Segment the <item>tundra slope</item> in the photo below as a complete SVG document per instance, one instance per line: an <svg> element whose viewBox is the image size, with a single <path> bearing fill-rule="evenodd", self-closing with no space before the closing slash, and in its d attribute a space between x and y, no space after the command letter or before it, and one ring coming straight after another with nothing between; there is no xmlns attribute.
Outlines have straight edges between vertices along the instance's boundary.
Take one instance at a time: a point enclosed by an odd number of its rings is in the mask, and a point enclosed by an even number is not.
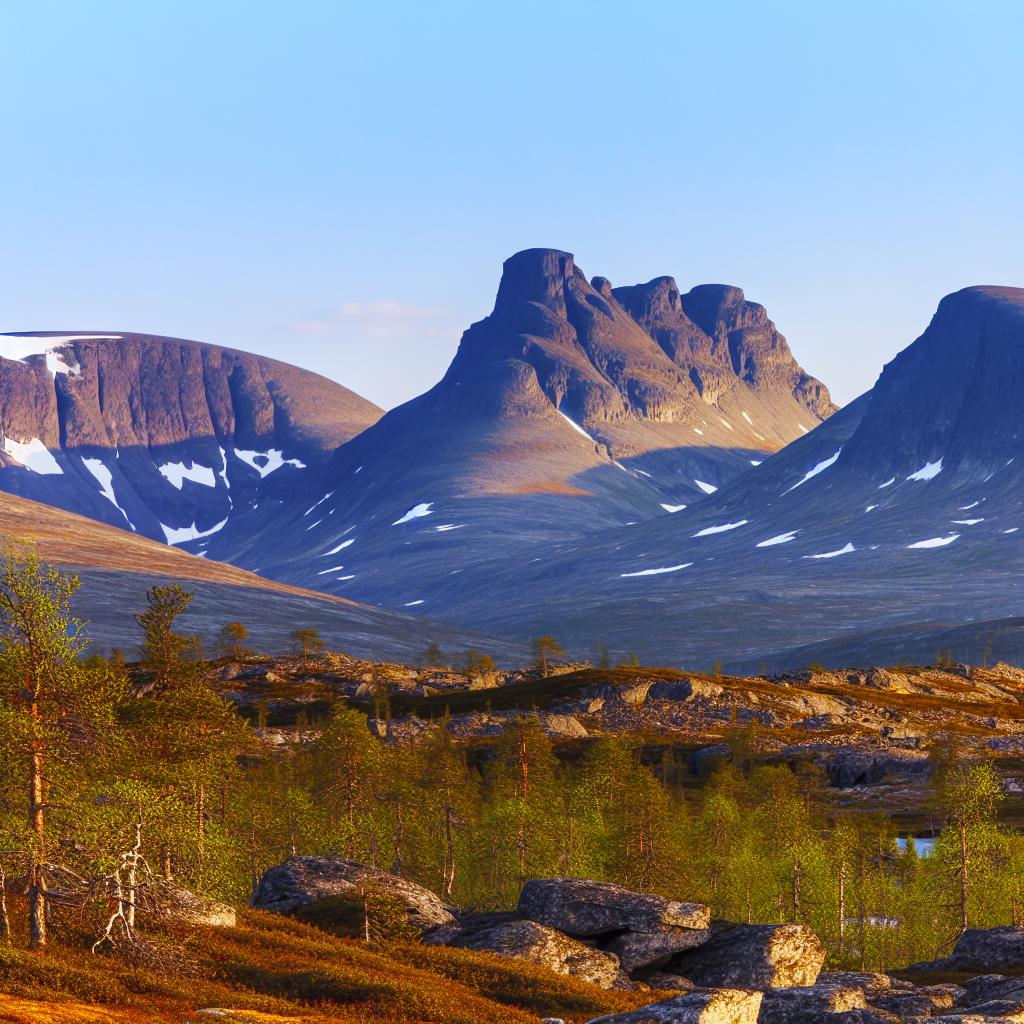
<svg viewBox="0 0 1024 1024"><path fill-rule="evenodd" d="M93 520L11 495L0 498L0 538L16 550L34 550L43 561L77 573L83 583L75 601L75 612L88 623L88 633L100 651L117 647L133 652L141 637L131 613L145 607L145 591L153 585L179 584L196 596L180 623L184 632L202 637L207 651L213 651L220 629L229 621L240 620L250 629L250 646L259 649L284 649L291 643L289 633L298 628L316 628L328 645L375 657L418 658L429 643L439 641L459 651L471 647L491 649L500 660L522 658L524 650L474 633L266 579L234 567L198 557Z"/></svg>
<svg viewBox="0 0 1024 1024"><path fill-rule="evenodd" d="M153 335L118 332L40 332L0 335L0 490L38 500L156 540L177 544L218 534L228 537L247 534L321 467L335 448L375 422L382 410L323 377L274 360L218 346Z"/></svg>
<svg viewBox="0 0 1024 1024"><path fill-rule="evenodd" d="M915 661L930 661L951 630L963 647L953 657L980 659L987 643L1009 658L1019 655L1020 578L1024 564L1024 403L1024 289L973 286L944 298L926 332L884 368L874 388L778 454L692 507L668 516L538 549L534 563L499 565L454 584L441 575L420 594L431 608L442 608L454 622L522 637L554 632L581 654L601 640L618 656L635 650L645 662L707 667L719 659L738 666L777 669L804 666L808 649L824 664L877 661L874 645L881 639Z"/></svg>
<svg viewBox="0 0 1024 1024"><path fill-rule="evenodd" d="M408 606L445 616L445 580L459 591L465 583L498 609L508 605L508 596L486 584L512 564L546 557L554 543L586 537L603 527L666 516L702 498L814 425L835 409L824 387L801 370L764 310L733 287L704 284L684 295L668 276L632 287L613 288L604 277L588 281L568 252L534 248L507 259L492 314L467 329L445 378L424 395L394 410L335 453L306 509L285 511L243 551L227 536L210 540L210 555L263 569L282 579L396 607ZM268 562L264 552L272 535L277 558Z"/></svg>

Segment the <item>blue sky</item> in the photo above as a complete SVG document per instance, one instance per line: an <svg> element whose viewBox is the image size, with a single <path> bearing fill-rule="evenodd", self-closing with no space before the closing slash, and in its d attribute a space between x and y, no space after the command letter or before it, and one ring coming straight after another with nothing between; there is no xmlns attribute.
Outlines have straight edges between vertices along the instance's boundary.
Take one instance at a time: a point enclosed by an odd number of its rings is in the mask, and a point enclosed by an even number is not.
<svg viewBox="0 0 1024 1024"><path fill-rule="evenodd" d="M684 289L709 280L737 284L768 309L801 361L845 402L872 384L883 363L922 331L942 294L975 283L1024 284L1024 58L1024 5L1016 2L676 3L359 3L34 0L0 9L0 330L65 329L139 330L196 338L272 354L326 374L387 406L425 390L444 371L463 328L490 311L503 259L523 247L550 246L572 250L584 271L623 284L672 273Z"/></svg>

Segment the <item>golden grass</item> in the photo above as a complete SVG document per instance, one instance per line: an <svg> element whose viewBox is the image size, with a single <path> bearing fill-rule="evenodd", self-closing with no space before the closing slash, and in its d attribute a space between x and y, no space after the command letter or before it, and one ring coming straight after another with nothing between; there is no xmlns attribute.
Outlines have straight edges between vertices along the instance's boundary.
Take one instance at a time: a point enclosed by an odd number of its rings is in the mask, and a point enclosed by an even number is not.
<svg viewBox="0 0 1024 1024"><path fill-rule="evenodd" d="M266 579L230 565L197 557L167 545L52 507L5 493L0 500L0 537L7 541L30 543L44 561L63 566L104 568L150 575L162 575L179 579L256 588L348 605L354 604L348 600Z"/></svg>
<svg viewBox="0 0 1024 1024"><path fill-rule="evenodd" d="M535 1024L542 1015L582 1021L607 1012L632 1008L650 1000L639 994L606 991L526 963L474 952L402 942L375 948L354 940L335 937L289 919L254 911L242 911L237 929L201 929L171 937L189 967L156 971L132 967L121 961L90 955L85 936L70 929L62 932L62 942L37 955L11 946L0 949L0 1022L19 1024L118 1024L225 1021L241 1024L468 1024ZM206 1007L230 1011L229 1017L197 1013Z"/></svg>

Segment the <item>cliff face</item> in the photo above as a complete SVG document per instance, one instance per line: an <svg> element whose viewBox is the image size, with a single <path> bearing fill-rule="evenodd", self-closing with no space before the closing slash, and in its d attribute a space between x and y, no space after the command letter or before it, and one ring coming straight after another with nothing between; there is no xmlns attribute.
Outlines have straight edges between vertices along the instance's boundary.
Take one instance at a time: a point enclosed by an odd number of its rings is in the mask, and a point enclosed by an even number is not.
<svg viewBox="0 0 1024 1024"><path fill-rule="evenodd" d="M381 411L350 391L319 376L270 359L202 343L142 334L44 332L33 335L0 335L0 488L164 540L181 536L182 529L200 533L277 489L284 476L321 464L334 449L374 422Z"/></svg>

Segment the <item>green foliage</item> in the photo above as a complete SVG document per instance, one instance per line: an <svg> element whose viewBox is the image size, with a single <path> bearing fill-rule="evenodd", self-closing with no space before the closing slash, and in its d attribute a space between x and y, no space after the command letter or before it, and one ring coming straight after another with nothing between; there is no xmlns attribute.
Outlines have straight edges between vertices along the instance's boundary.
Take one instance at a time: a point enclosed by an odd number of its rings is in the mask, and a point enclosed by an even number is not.
<svg viewBox="0 0 1024 1024"><path fill-rule="evenodd" d="M564 654L564 648L553 636L545 635L534 640L533 645L536 657L536 662L545 677L549 672L549 659Z"/></svg>
<svg viewBox="0 0 1024 1024"><path fill-rule="evenodd" d="M316 628L301 628L293 631L291 636L305 664L311 654L318 654L324 650L325 644Z"/></svg>

